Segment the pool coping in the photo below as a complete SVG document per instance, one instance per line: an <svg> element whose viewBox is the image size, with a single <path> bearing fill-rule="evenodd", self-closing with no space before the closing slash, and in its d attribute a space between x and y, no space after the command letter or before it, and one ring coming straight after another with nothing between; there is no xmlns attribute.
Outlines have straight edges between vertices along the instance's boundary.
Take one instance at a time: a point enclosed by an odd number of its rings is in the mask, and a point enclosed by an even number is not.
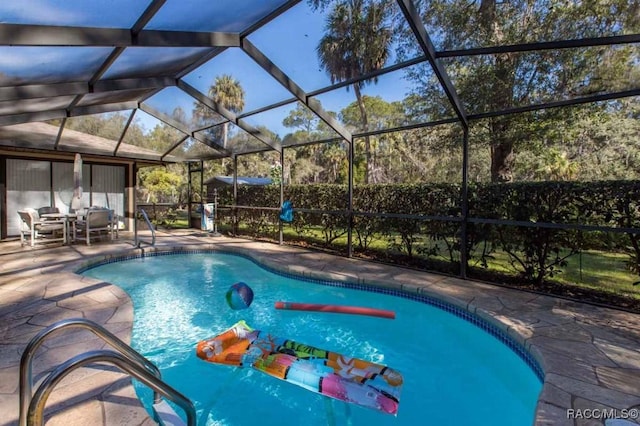
<svg viewBox="0 0 640 426"><path fill-rule="evenodd" d="M36 274L49 280L49 289L64 279L75 289L70 300L80 299L85 287L95 286L97 281L78 275L74 272L96 263L130 254L161 252L177 253L192 250L218 251L245 255L265 267L298 277L370 286L435 298L475 315L499 329L527 350L544 371L544 383L536 408L535 425L569 425L604 424L605 415L627 416L640 406L640 316L626 312L552 297L522 292L482 283L354 259L345 258L301 248L234 238L213 238L200 234L179 235L171 234L156 246L136 250L126 243L67 248L54 252L50 250L32 250L16 251L16 259L30 253L22 262L42 262L34 271L3 272L11 268L7 262L0 266L0 296L11 291L13 287L23 292L36 283L25 276ZM117 286L108 286L108 290L123 308L104 321L112 326L129 328L120 331L126 338L130 337L129 309L130 301L119 294ZM0 409L15 402L15 387L0 386ZM133 402L127 408L128 424L147 424L148 419L141 419ZM13 379L15 366L0 363L0 378ZM19 352L31 331L13 339L17 342L9 349ZM106 406L106 416L118 408L102 396L101 403ZM15 328L0 328L1 338L25 325L18 323ZM47 260L62 258L56 266L47 266ZM7 277L19 280L20 284L7 283ZM56 297L48 297L57 303L63 303ZM0 320L4 308L0 303Z"/></svg>

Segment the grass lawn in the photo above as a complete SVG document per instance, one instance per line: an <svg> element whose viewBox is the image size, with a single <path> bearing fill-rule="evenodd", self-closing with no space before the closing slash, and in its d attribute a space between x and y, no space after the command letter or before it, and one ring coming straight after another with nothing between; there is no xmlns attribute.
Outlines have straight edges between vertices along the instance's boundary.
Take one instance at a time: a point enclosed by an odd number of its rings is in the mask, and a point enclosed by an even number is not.
<svg viewBox="0 0 640 426"><path fill-rule="evenodd" d="M633 283L639 281L640 277L628 271L626 267L627 255L620 253L591 250L576 254L567 259L567 265L559 268L553 277L549 277L548 280L555 283L611 293L640 300L640 285L633 287ZM511 264L507 253L500 251L492 252L493 259L488 262L488 270L517 277L518 273ZM390 251L388 238L377 237L370 243L369 248L373 251ZM309 230L308 237L320 243L324 241L324 237L320 229ZM286 239L293 240L300 238L291 226L285 226L283 230ZM415 247L416 251L422 249L429 249L437 245L431 240L421 242ZM432 257L437 260L448 261L447 253L443 246L443 242L438 242L442 256ZM347 240L346 234L332 242L336 246L346 246ZM357 244L357 237L354 231L353 238L354 245ZM414 256L419 257L421 256L414 252ZM399 243L398 237L395 243Z"/></svg>
<svg viewBox="0 0 640 426"><path fill-rule="evenodd" d="M626 267L627 255L620 253L591 250L575 254L567 259L567 265L559 268L553 277L548 277L549 281L560 284L577 286L582 288L601 291L634 298L640 300L640 286L633 286L633 283L639 280L638 276L628 271ZM489 261L489 269L506 274L514 274L514 268L510 265L509 257L505 252L497 251L491 254L495 258Z"/></svg>

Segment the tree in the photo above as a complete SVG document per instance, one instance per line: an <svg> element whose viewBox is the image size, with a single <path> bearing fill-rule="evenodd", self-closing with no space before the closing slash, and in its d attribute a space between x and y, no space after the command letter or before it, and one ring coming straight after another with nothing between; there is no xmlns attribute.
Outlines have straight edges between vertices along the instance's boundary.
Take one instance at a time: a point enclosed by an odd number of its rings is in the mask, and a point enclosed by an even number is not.
<svg viewBox="0 0 640 426"><path fill-rule="evenodd" d="M146 193L146 202L160 203L165 202L177 202L180 195L178 189L183 183L183 177L163 167L156 167L152 168L146 168L139 171L138 177Z"/></svg>
<svg viewBox="0 0 640 426"><path fill-rule="evenodd" d="M272 185L276 185L278 186L282 183L283 175L283 170L282 166L280 162L274 160L270 167L270 170L269 175L272 181Z"/></svg>
<svg viewBox="0 0 640 426"><path fill-rule="evenodd" d="M347 159L348 145L344 142L333 142L322 145L322 155L326 160L328 166L330 166L323 171L325 172L324 181L331 183L337 183L346 184L348 175L348 157Z"/></svg>
<svg viewBox="0 0 640 426"><path fill-rule="evenodd" d="M241 112L244 108L245 103L244 98L245 92L239 82L230 75L225 74L216 77L208 92L208 96L220 106L235 113ZM200 124L208 125L212 124L221 119L219 115L201 103L196 102L194 106L194 115L200 119ZM227 149L228 133L228 127L229 123L226 120L222 125L222 147ZM216 130L209 132L210 135L215 133Z"/></svg>
<svg viewBox="0 0 640 426"><path fill-rule="evenodd" d="M311 135L318 128L320 121L319 117L315 115L312 111L304 107L304 105L298 102L295 109L291 110L288 116L283 119L282 123L285 127L297 129L304 131L307 135Z"/></svg>
<svg viewBox="0 0 640 426"><path fill-rule="evenodd" d="M167 150L173 146L183 137L183 133L171 126L163 122L160 122L145 136L144 147L150 149L164 155ZM185 113L181 108L177 107L172 111L172 118L178 122L186 123Z"/></svg>
<svg viewBox="0 0 640 426"><path fill-rule="evenodd" d="M447 69L469 113L480 113L616 90L620 90L619 81L631 82L626 87L637 87L637 72L632 72L638 57L630 44L603 48L561 49L524 53L509 52L460 58L446 62ZM437 34L438 48L445 50L567 39L575 39L637 32L640 27L637 1L619 0L574 2L517 0L506 2L487 0L472 2L465 0L421 0L416 2L424 22L431 34ZM517 137L528 125L521 115L495 117L485 121L485 140L491 152L491 180L496 181L513 181ZM442 99L442 91L430 72L425 72L425 66L409 70L409 77L417 83L414 95L426 100ZM405 55L416 54L406 23L399 21L405 26L406 36L399 53Z"/></svg>
<svg viewBox="0 0 640 426"><path fill-rule="evenodd" d="M73 117L73 119L67 120L65 124L65 129L75 130L81 132L105 138L114 141L118 141L122 135L126 123L129 117L124 113L117 112L113 113L108 113ZM127 136L125 139L125 143L141 147L146 147L146 142L143 129L139 124L139 120L137 119L132 122L127 131ZM51 123L59 126L62 122L59 120L52 120Z"/></svg>
<svg viewBox="0 0 640 426"><path fill-rule="evenodd" d="M378 96L373 97L364 95L360 101L353 102L342 110L339 115L342 122L348 125L354 125L362 121L362 110L359 104L363 104L366 110L369 130L379 130L386 129L402 121L403 109L402 104L398 102L388 103ZM366 170L365 176L369 177L369 183L380 183L389 179L389 175L395 172L389 168L402 167L402 164L392 163L381 164L379 153L383 155L387 154L386 159L393 157L394 153L388 154L391 136L385 134L363 138L366 156L366 145L369 144L369 156L364 159ZM355 155L354 162L357 168L363 160L361 156ZM355 146L362 147L361 141ZM358 138L358 142L363 140ZM383 166L387 166L385 171Z"/></svg>
<svg viewBox="0 0 640 426"><path fill-rule="evenodd" d="M579 168L577 163L572 161L567 158L567 152L561 152L555 148L551 148L545 152L544 156L541 158L542 163L535 172L541 178L545 180L571 180L575 178L578 172Z"/></svg>
<svg viewBox="0 0 640 426"><path fill-rule="evenodd" d="M324 35L317 46L317 52L321 66L325 69L330 76L332 82L342 81L361 76L384 67L390 53L390 47L392 39L392 32L387 20L388 9L386 1L364 0L347 0L336 3L327 19ZM377 83L376 77L356 82L352 86L355 93L360 111L362 127L363 131L368 131L368 117L361 90L365 85L371 82ZM374 165L371 156L371 145L370 136L365 136L365 153L367 168L365 183L373 181Z"/></svg>
<svg viewBox="0 0 640 426"><path fill-rule="evenodd" d="M229 75L221 75L223 76L216 77L214 85L209 89L209 96L219 105L235 113L241 112L244 108L244 95L245 93L239 82ZM228 122L223 123L223 147L227 149L228 129Z"/></svg>
<svg viewBox="0 0 640 426"><path fill-rule="evenodd" d="M238 156L238 168L237 172L239 176L265 177L269 177L271 173L271 165L278 161L279 157L279 153L275 151L272 150L261 152Z"/></svg>
<svg viewBox="0 0 640 426"><path fill-rule="evenodd" d="M293 149L288 149L287 152L293 155L284 163L291 166L283 171L287 181L298 183L320 183L323 173L328 176L332 173L325 173L333 166L323 154L326 144L311 144L297 147ZM298 101L295 109L291 110L288 116L284 118L282 123L286 127L293 129L293 132L288 134L284 137L283 144L287 146L295 146L301 143L332 138L336 136L335 132L315 114ZM335 117L335 113L329 111L328 113Z"/></svg>

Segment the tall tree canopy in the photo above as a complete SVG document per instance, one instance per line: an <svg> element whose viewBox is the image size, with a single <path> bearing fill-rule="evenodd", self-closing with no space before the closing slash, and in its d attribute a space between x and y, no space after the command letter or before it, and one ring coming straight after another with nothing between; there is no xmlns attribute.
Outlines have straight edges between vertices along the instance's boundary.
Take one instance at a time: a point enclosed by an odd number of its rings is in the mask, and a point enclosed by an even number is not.
<svg viewBox="0 0 640 426"><path fill-rule="evenodd" d="M387 21L388 9L387 2L370 0L344 0L336 3L327 18L325 32L317 47L317 51L321 66L326 70L330 77L332 82L342 81L361 76L384 67L389 56L392 37L392 30ZM361 91L362 87L371 82L377 82L377 78L355 82L352 86L357 98L363 131L368 131L368 117ZM365 152L367 165L366 182L373 182L375 168L371 153L371 145L370 136L365 136Z"/></svg>
<svg viewBox="0 0 640 426"><path fill-rule="evenodd" d="M506 110L515 107L637 87L640 80L636 65L638 59L637 48L631 44L603 47L549 50L527 53L504 53L449 59L444 63L468 112L477 113ZM439 50L456 49L636 33L640 27L638 0L583 1L521 0L502 2L495 0L418 0L416 3L423 21ZM522 116L497 116L485 122L484 140L491 152L491 179L495 181L509 181L513 179L517 137L528 125ZM432 73L425 72L424 68L410 71L409 76L415 83L414 96L426 100L442 100L442 93ZM399 54L415 56L413 44L406 41L401 47Z"/></svg>
<svg viewBox="0 0 640 426"><path fill-rule="evenodd" d="M284 126L294 130L283 138L283 145L290 146L302 143L302 145L294 149L287 149L285 153L284 178L286 182L299 183L337 183L340 176L342 164L346 159L346 153L344 149L336 148L335 144L320 143L307 145L303 142L332 139L336 137L335 132L331 130L327 124L301 103L298 103L295 109L291 110L288 116L284 118L282 122ZM330 116L338 116L334 112L329 111Z"/></svg>
<svg viewBox="0 0 640 426"><path fill-rule="evenodd" d="M208 96L220 106L232 112L237 113L243 111L245 104L245 92L238 80L234 79L231 75L225 74L217 76L208 91ZM194 114L198 119L200 125L212 125L223 120L218 114L199 102L194 102ZM228 124L225 120L221 127L221 142L222 148L227 148L229 133ZM220 137L217 133L218 129L214 127L208 132L208 135L215 138Z"/></svg>

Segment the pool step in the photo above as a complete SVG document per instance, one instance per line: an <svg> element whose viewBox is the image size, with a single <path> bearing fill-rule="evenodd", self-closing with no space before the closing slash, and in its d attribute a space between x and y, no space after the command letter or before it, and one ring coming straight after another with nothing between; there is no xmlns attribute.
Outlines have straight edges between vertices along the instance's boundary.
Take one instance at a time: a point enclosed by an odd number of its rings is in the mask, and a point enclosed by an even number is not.
<svg viewBox="0 0 640 426"><path fill-rule="evenodd" d="M155 414L156 420L160 425L169 426L185 426L186 424L168 403L167 401L163 400L162 401L153 405L153 409Z"/></svg>

